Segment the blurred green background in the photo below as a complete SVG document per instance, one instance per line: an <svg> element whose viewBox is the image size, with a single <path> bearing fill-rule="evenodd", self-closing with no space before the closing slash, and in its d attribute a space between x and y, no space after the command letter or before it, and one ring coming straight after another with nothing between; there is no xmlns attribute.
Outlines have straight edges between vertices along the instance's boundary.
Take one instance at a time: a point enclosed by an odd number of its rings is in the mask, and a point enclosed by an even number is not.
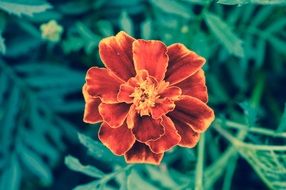
<svg viewBox="0 0 286 190"><path fill-rule="evenodd" d="M117 189L126 190L176 190L201 189L220 190L286 189L286 112L284 108L286 97L286 0L115 0L0 0L0 190L71 190ZM160 166L140 165L126 165L123 159L115 156L97 140L98 125L90 126L82 122L84 104L81 90L87 69L94 65L103 66L98 55L98 43L102 38L116 34L120 29L137 38L158 39L169 45L178 42L182 43L207 59L207 63L204 67L209 91L209 105L215 110L216 120L194 149L175 148L166 154Z"/></svg>

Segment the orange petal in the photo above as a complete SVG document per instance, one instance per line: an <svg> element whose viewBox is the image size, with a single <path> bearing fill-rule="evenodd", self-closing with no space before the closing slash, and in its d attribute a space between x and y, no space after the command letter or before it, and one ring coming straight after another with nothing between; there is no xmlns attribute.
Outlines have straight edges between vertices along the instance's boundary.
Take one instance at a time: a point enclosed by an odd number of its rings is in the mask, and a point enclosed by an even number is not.
<svg viewBox="0 0 286 190"><path fill-rule="evenodd" d="M149 74L150 75L156 78L158 82L163 80L164 78L168 62L167 48L162 42L154 40L137 40L133 42L133 56L135 69L137 73L141 70L147 70Z"/></svg>
<svg viewBox="0 0 286 190"><path fill-rule="evenodd" d="M195 73L195 74L180 82L175 85L179 87L183 90L182 91L183 95L187 95L198 98L199 99L204 102L207 102L208 100L207 88L205 84L205 77L204 72L201 68L200 70Z"/></svg>
<svg viewBox="0 0 286 190"><path fill-rule="evenodd" d="M113 104L109 104L101 103L99 106L99 112L103 119L103 121L107 123L110 127L115 128L119 127L122 125L126 118L130 107L130 105L123 103Z"/></svg>
<svg viewBox="0 0 286 190"><path fill-rule="evenodd" d="M92 67L87 71L86 78L86 89L90 96L100 97L103 102L106 103L117 103L117 96L120 86L120 85L124 82L120 80L109 71L107 69L103 68Z"/></svg>
<svg viewBox="0 0 286 190"><path fill-rule="evenodd" d="M161 137L164 133L164 128L160 123L160 119L153 119L152 117L148 116L144 116L140 117L138 115L135 119L134 124L134 126L132 130L137 140L144 143L150 140L155 140Z"/></svg>
<svg viewBox="0 0 286 190"><path fill-rule="evenodd" d="M205 59L194 52L189 50L182 44L177 43L170 46L168 46L169 65L168 66L165 79L171 84L175 84L187 78L192 75L196 72L202 67L205 62Z"/></svg>
<svg viewBox="0 0 286 190"><path fill-rule="evenodd" d="M125 154L125 159L127 163L145 163L150 164L159 165L163 157L163 153L159 154L156 154L152 152L148 146L144 144L137 141L136 141L132 148Z"/></svg>
<svg viewBox="0 0 286 190"><path fill-rule="evenodd" d="M133 61L132 48L132 44L135 39L128 35L127 33L123 32L119 32L116 36L108 37L100 41L99 46L99 51L100 57L107 69L108 68L109 69L120 78L125 81L127 81L130 77L135 76L135 71Z"/></svg>
<svg viewBox="0 0 286 190"><path fill-rule="evenodd" d="M151 111L152 118L157 119L171 111L174 110L175 106L175 105L174 101L171 100L167 98L163 98L165 99L161 99L157 100L157 101L154 107L152 107L150 111Z"/></svg>
<svg viewBox="0 0 286 190"><path fill-rule="evenodd" d="M120 89L117 96L118 101L121 102L132 103L133 100L134 99L129 96L134 92L134 88L137 86L138 86L136 77L138 77L138 76L130 78L126 83L125 83L120 86Z"/></svg>
<svg viewBox="0 0 286 190"><path fill-rule="evenodd" d="M126 153L133 145L135 142L135 138L130 129L128 129L125 123L121 126L117 128L112 128L105 123L103 123L99 131L98 136L102 143L110 149L114 154L118 155L122 155Z"/></svg>
<svg viewBox="0 0 286 190"><path fill-rule="evenodd" d="M164 97L168 98L172 100L178 100L180 95L182 94L182 90L178 87L174 86L171 86L167 87L161 94L160 92L160 97Z"/></svg>
<svg viewBox="0 0 286 190"><path fill-rule="evenodd" d="M131 105L131 106L128 113L126 120L127 125L129 129L135 128L134 127L134 123L137 116L137 113L134 107L134 105Z"/></svg>
<svg viewBox="0 0 286 190"><path fill-rule="evenodd" d="M87 93L86 88L86 84L85 84L82 89L82 91L85 101L85 105L83 121L87 123L89 123L94 124L102 121L102 118L100 114L99 115L98 107L101 102L100 98L92 97Z"/></svg>
<svg viewBox="0 0 286 190"><path fill-rule="evenodd" d="M178 120L187 124L195 131L199 133L203 132L209 127L211 123L214 119L214 113L212 109L205 104L205 103L198 99L190 96L182 96L182 98L178 101L176 101L176 107L173 112L168 113L171 118L171 119Z"/></svg>
<svg viewBox="0 0 286 190"><path fill-rule="evenodd" d="M162 119L163 119L161 124L165 127L165 132L163 136L157 140L153 141L150 141L146 142L146 143L154 153L163 153L178 144L181 140L181 138L176 129L171 119L166 116L163 116Z"/></svg>
<svg viewBox="0 0 286 190"><path fill-rule="evenodd" d="M190 126L185 123L178 120L173 119L174 125L178 132L181 137L181 141L178 144L178 145L183 147L192 148L198 143L200 136L200 134L194 131Z"/></svg>

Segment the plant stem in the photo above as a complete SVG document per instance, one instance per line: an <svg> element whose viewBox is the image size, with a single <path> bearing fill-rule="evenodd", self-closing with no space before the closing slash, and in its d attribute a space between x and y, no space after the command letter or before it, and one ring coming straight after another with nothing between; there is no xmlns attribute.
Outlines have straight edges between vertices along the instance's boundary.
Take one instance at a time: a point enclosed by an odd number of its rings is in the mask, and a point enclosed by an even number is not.
<svg viewBox="0 0 286 190"><path fill-rule="evenodd" d="M205 142L205 138L204 134L201 134L201 136L198 149L198 159L196 167L195 185L195 190L202 190L203 188L203 175L204 159L204 154Z"/></svg>

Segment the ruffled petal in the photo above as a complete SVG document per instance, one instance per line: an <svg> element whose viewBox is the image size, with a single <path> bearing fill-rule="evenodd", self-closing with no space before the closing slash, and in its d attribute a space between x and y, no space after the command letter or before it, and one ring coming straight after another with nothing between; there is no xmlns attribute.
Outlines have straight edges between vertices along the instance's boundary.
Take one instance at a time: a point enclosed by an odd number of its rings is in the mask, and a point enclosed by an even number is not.
<svg viewBox="0 0 286 190"><path fill-rule="evenodd" d="M135 69L137 73L141 70L143 69L148 71L149 75L150 75L156 78L158 82L163 80L164 78L168 63L167 47L161 42L160 41L152 40L137 40L133 42L133 57Z"/></svg>
<svg viewBox="0 0 286 190"><path fill-rule="evenodd" d="M134 105L131 105L131 106L128 113L126 120L127 125L129 129L135 128L134 127L135 120L137 117L138 116L136 111Z"/></svg>
<svg viewBox="0 0 286 190"><path fill-rule="evenodd" d="M99 97L101 98L102 102L107 103L117 103L117 96L120 86L123 82L111 73L111 72L104 68L91 67L87 72L86 77L86 90L90 96Z"/></svg>
<svg viewBox="0 0 286 190"><path fill-rule="evenodd" d="M195 74L180 82L176 84L176 86L181 88L182 90L183 95L187 95L190 96L195 97L206 103L208 101L208 97L207 88L205 84L205 75L203 70L201 68L200 70L195 73Z"/></svg>
<svg viewBox="0 0 286 190"><path fill-rule="evenodd" d="M121 126L117 128L111 128L108 124L104 123L103 123L99 131L98 136L102 143L110 149L114 154L118 155L122 155L126 153L133 145L135 142L135 138L133 134L130 129L128 129L125 123Z"/></svg>
<svg viewBox="0 0 286 190"><path fill-rule="evenodd" d="M176 101L176 107L173 111L168 114L171 118L171 119L178 120L185 123L190 126L193 130L199 133L203 132L209 127L211 123L214 119L214 113L212 109L205 104L205 103L198 99L190 96L182 96L182 98L178 101Z"/></svg>
<svg viewBox="0 0 286 190"><path fill-rule="evenodd" d="M115 128L119 127L122 125L126 118L130 107L130 105L123 103L113 104L109 104L101 103L99 106L99 112L103 119L103 121L107 123L110 127Z"/></svg>
<svg viewBox="0 0 286 190"><path fill-rule="evenodd" d="M168 99L172 100L178 100L181 94L182 94L182 90L178 87L174 86L171 86L167 87L161 94L160 92L160 97L170 98Z"/></svg>
<svg viewBox="0 0 286 190"><path fill-rule="evenodd" d="M171 83L169 84L175 84L187 78L192 75L196 72L202 67L205 62L205 59L194 52L189 50L182 44L177 43L170 46L168 46L169 65L168 66L165 79L167 81Z"/></svg>
<svg viewBox="0 0 286 190"><path fill-rule="evenodd" d="M150 111L152 116L152 118L157 119L171 111L174 110L175 106L175 105L174 101L171 100L167 98L163 98L165 99L161 99L157 100L157 101L154 107L152 107Z"/></svg>
<svg viewBox="0 0 286 190"><path fill-rule="evenodd" d="M99 105L101 102L100 98L95 97L91 97L87 92L86 89L86 85L84 85L82 89L83 94L85 101L85 106L83 120L84 122L94 124L100 122L102 122L102 118L100 114L99 113L98 109Z"/></svg>
<svg viewBox="0 0 286 190"><path fill-rule="evenodd" d="M200 134L196 132L187 124L178 120L172 119L176 129L181 137L181 139L178 145L183 147L192 148L198 143L200 136Z"/></svg>
<svg viewBox="0 0 286 190"><path fill-rule="evenodd" d="M169 150L170 149L176 145L181 141L181 138L176 129L171 119L166 116L163 116L162 119L163 119L161 124L165 127L165 132L163 136L157 140L153 141L150 141L146 142L146 143L154 153L162 153Z"/></svg>
<svg viewBox="0 0 286 190"><path fill-rule="evenodd" d="M150 140L155 140L161 137L164 133L164 128L160 123L160 119L153 119L152 117L148 116L144 116L140 117L138 115L135 119L134 124L134 126L132 130L137 140L144 143Z"/></svg>
<svg viewBox="0 0 286 190"><path fill-rule="evenodd" d="M110 69L113 73L123 80L126 81L131 77L135 76L135 71L133 61L132 48L132 44L135 39L128 35L127 33L123 32L119 32L116 36L108 37L100 41L99 46L99 51L100 57L106 67L106 68Z"/></svg>
<svg viewBox="0 0 286 190"><path fill-rule="evenodd" d="M145 163L150 164L159 165L163 157L163 153L159 154L156 154L152 152L148 146L144 144L137 141L136 141L132 148L125 154L125 159L127 163Z"/></svg>
<svg viewBox="0 0 286 190"><path fill-rule="evenodd" d="M133 99L130 95L134 92L134 87L131 86L127 84L122 84L120 87L120 89L117 96L117 99L119 102L132 103Z"/></svg>

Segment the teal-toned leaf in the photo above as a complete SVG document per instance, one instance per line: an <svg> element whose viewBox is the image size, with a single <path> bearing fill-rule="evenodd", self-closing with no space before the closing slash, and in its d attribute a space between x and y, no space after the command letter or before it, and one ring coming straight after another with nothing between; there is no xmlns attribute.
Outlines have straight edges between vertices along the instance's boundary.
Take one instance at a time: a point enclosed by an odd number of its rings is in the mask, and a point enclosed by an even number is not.
<svg viewBox="0 0 286 190"><path fill-rule="evenodd" d="M262 4L286 4L286 0L218 0L217 3L229 5L239 5L251 3Z"/></svg>
<svg viewBox="0 0 286 190"><path fill-rule="evenodd" d="M273 35L269 36L268 37L267 39L272 46L273 47L277 50L276 51L280 52L280 53L285 55L286 53L285 48L286 50L286 41L275 36L271 36Z"/></svg>
<svg viewBox="0 0 286 190"><path fill-rule="evenodd" d="M160 9L165 12L173 14L178 15L184 18L189 19L192 17L192 10L184 5L184 4L177 1L169 0L168 1L164 0L151 0L151 2L152 4Z"/></svg>
<svg viewBox="0 0 286 190"><path fill-rule="evenodd" d="M251 27L256 27L260 25L264 22L265 22L266 19L270 17L273 12L274 8L275 7L269 6L265 6L267 7L263 7L260 11L255 14L255 18L254 16L252 20L251 18Z"/></svg>
<svg viewBox="0 0 286 190"><path fill-rule="evenodd" d="M96 178L100 178L104 176L104 173L98 169L94 167L89 165L85 166L80 163L78 159L70 155L65 158L65 162L66 166L67 166L71 169L75 171L80 172L89 176Z"/></svg>
<svg viewBox="0 0 286 190"><path fill-rule="evenodd" d="M86 184L80 185L74 188L73 190L95 190L99 189L99 182L97 181L93 181L91 182Z"/></svg>
<svg viewBox="0 0 286 190"><path fill-rule="evenodd" d="M97 22L96 25L96 26L102 35L103 36L110 36L114 34L114 32L113 27L111 22L107 20L101 20Z"/></svg>
<svg viewBox="0 0 286 190"><path fill-rule="evenodd" d="M136 189L137 190L147 190L145 189L152 190L160 190L156 186L150 183L143 177L139 175L137 171L133 169L129 175L127 181L127 189L130 190Z"/></svg>
<svg viewBox="0 0 286 190"><path fill-rule="evenodd" d="M106 148L103 144L99 142L94 140L91 138L79 133L78 136L81 143L82 144L86 147L91 155L96 158L103 161L115 164L121 164L121 165L125 163L121 156L119 157L112 154L111 151Z"/></svg>
<svg viewBox="0 0 286 190"><path fill-rule="evenodd" d="M278 32L282 30L286 27L286 19L282 18L283 19L280 19L276 21L267 27L265 30L266 33L271 33Z"/></svg>
<svg viewBox="0 0 286 190"><path fill-rule="evenodd" d="M0 34L0 52L3 54L5 54L6 50L6 47L4 41L4 37L3 39L1 32Z"/></svg>
<svg viewBox="0 0 286 190"><path fill-rule="evenodd" d="M22 175L21 169L18 161L14 155L10 163L9 167L5 169L0 177L0 189L3 190L19 190L20 188L21 181Z"/></svg>
<svg viewBox="0 0 286 190"><path fill-rule="evenodd" d="M53 177L48 165L45 163L44 162L41 157L40 157L36 154L25 147L23 146L21 146L20 151L20 157L23 163L26 167L28 169L34 174L39 177L43 185L49 185L52 183L53 179Z"/></svg>
<svg viewBox="0 0 286 190"><path fill-rule="evenodd" d="M150 39L152 36L152 23L151 19L148 19L144 21L141 25L141 34L142 38L146 39Z"/></svg>
<svg viewBox="0 0 286 190"><path fill-rule="evenodd" d="M167 169L167 171L157 168L156 168L152 166L146 166L146 170L152 180L156 181L157 183L161 184L161 186L167 189L174 189L180 185L176 183L171 177L168 171Z"/></svg>
<svg viewBox="0 0 286 190"><path fill-rule="evenodd" d="M79 1L70 1L72 2L68 2L60 5L59 7L59 11L63 13L63 14L70 15L78 15L82 14L86 12L91 8L88 3L83 2Z"/></svg>
<svg viewBox="0 0 286 190"><path fill-rule="evenodd" d="M14 38L9 40L9 43L7 40L6 48L7 46L6 55L7 56L12 57L16 57L27 54L29 52L40 45L42 43L40 39L38 38L34 38L29 35L24 34L20 36L15 36Z"/></svg>
<svg viewBox="0 0 286 190"><path fill-rule="evenodd" d="M249 127L253 127L257 119L257 111L249 102L245 101L246 102L243 102L239 104L240 106L243 110L246 117L247 123Z"/></svg>
<svg viewBox="0 0 286 190"><path fill-rule="evenodd" d="M281 117L279 125L277 129L277 132L286 132L286 103L284 106L284 111Z"/></svg>
<svg viewBox="0 0 286 190"><path fill-rule="evenodd" d="M209 4L211 1L212 0L183 0L184 2L193 3L191 4L205 5Z"/></svg>
<svg viewBox="0 0 286 190"><path fill-rule="evenodd" d="M1 0L0 3L0 9L1 9L8 12L9 13L14 14L18 16L24 15L33 16L33 14L42 12L52 7L51 6L49 3L41 0L35 1L37 0Z"/></svg>
<svg viewBox="0 0 286 190"><path fill-rule="evenodd" d="M119 22L121 30L125 31L126 32L131 35L133 35L133 24L131 18L129 17L127 12L125 11L123 12L122 13L119 19Z"/></svg>
<svg viewBox="0 0 286 190"><path fill-rule="evenodd" d="M206 22L210 29L213 33L218 39L226 48L230 53L235 55L239 57L243 57L244 56L244 52L242 46L242 41L237 37L223 20L217 16L209 12L208 12L204 14L204 19L205 17Z"/></svg>

